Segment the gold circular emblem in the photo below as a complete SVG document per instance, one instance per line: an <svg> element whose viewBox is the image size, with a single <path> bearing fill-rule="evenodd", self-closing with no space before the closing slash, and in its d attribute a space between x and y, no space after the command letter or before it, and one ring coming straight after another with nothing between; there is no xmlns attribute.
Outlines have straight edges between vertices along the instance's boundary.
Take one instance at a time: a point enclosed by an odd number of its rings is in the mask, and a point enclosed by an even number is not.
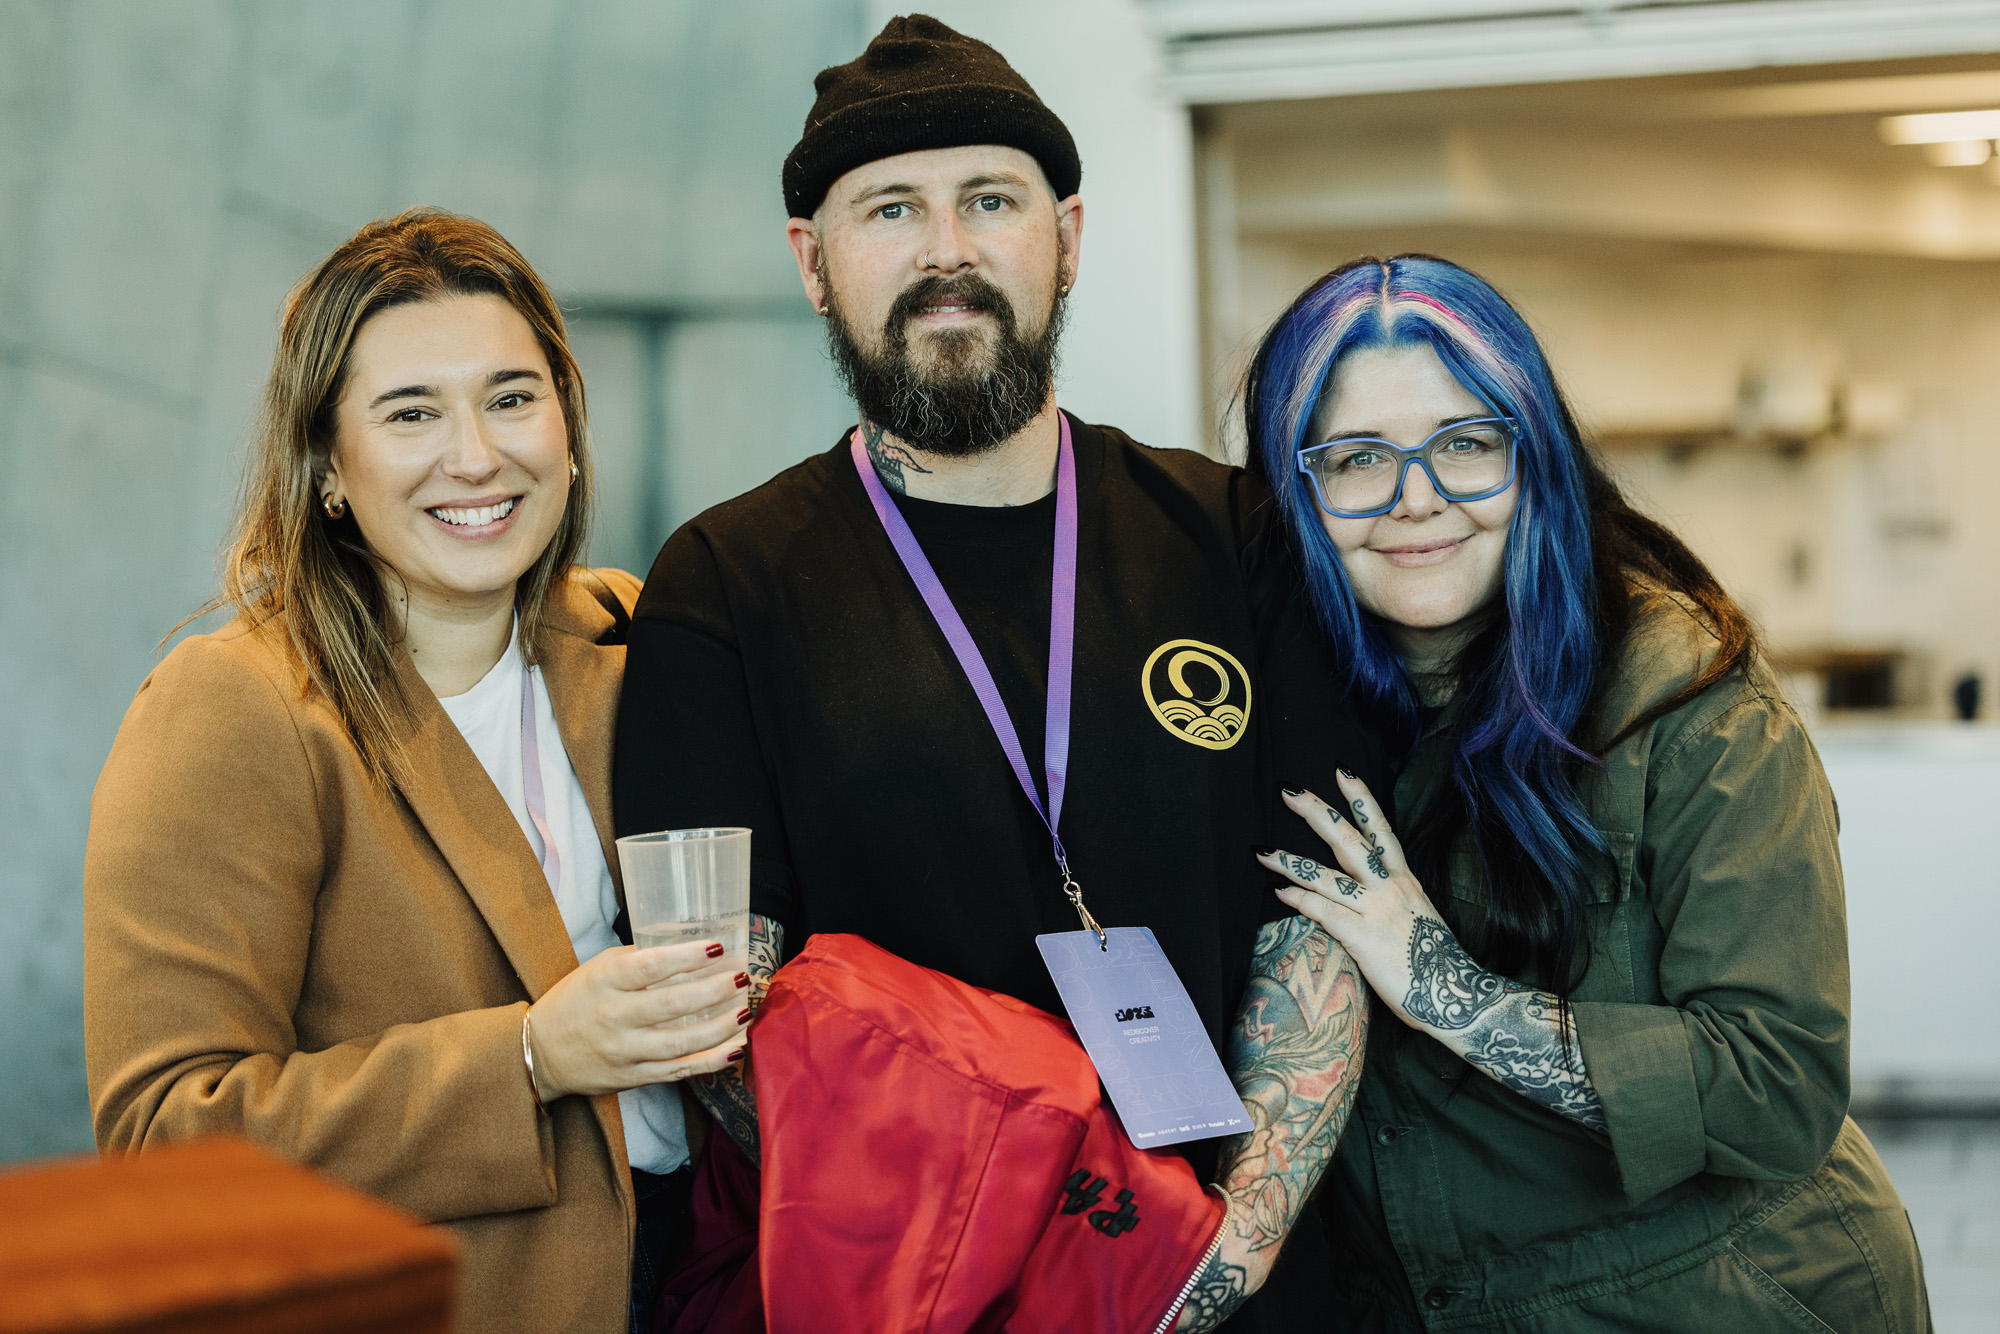
<svg viewBox="0 0 2000 1334"><path fill-rule="evenodd" d="M1178 639L1162 644L1149 656L1142 671L1142 693L1152 713L1167 730L1184 741L1212 750L1227 750L1235 744L1246 727L1252 705L1250 680L1238 660L1221 648L1191 639Z"/></svg>

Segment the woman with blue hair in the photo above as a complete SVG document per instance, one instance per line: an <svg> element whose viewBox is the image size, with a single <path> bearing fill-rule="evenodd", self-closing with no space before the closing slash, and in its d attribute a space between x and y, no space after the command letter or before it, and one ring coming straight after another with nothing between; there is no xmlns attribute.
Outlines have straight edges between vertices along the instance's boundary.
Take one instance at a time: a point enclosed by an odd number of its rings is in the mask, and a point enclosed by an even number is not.
<svg viewBox="0 0 2000 1334"><path fill-rule="evenodd" d="M1909 1220L1875 1151L1848 1118L1848 978L1834 802L1812 744L1761 655L1749 620L1684 543L1632 509L1584 443L1532 331L1491 285L1448 261L1417 255L1348 264L1315 284L1279 319L1256 354L1246 395L1251 467L1271 484L1314 609L1351 687L1399 732L1406 760L1392 800L1403 835L1365 784L1345 777L1334 799L1288 789L1286 798L1333 850L1330 863L1275 849L1261 859L1289 882L1278 895L1341 941L1398 1024L1376 1017L1359 1102L1322 1195L1340 1298L1331 1327L1347 1330L1929 1330L1928 1302Z"/></svg>

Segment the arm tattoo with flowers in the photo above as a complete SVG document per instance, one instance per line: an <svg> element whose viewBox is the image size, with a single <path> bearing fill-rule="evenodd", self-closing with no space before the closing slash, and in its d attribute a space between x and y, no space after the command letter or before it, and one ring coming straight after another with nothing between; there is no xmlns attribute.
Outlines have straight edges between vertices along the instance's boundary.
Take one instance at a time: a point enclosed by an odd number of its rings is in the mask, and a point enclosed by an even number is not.
<svg viewBox="0 0 2000 1334"><path fill-rule="evenodd" d="M760 1162L760 1153L754 1079L749 1058L722 1071L695 1076L691 1082L696 1097L753 1163ZM747 971L751 978L748 1004L753 1011L760 1007L772 979L782 961L783 926L753 912L749 918Z"/></svg>
<svg viewBox="0 0 2000 1334"><path fill-rule="evenodd" d="M1244 1258L1254 1256L1267 1272L1330 1160L1358 1090L1366 1032L1366 997L1361 976L1344 949L1306 917L1294 917L1266 924L1259 933L1246 996L1230 1036L1227 1066L1251 1119L1252 1130L1222 1142L1220 1186L1230 1198L1230 1236L1199 1277L1179 1327L1184 1330L1210 1330L1240 1306L1250 1289Z"/></svg>

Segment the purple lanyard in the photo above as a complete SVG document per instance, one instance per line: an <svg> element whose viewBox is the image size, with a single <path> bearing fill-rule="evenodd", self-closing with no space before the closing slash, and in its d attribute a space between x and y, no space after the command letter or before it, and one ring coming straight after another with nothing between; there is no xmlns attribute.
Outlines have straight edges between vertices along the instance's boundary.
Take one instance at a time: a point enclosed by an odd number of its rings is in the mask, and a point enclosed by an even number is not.
<svg viewBox="0 0 2000 1334"><path fill-rule="evenodd" d="M1048 802L1046 809L1036 790L1019 737L993 677L977 645L907 523L872 466L859 426L851 436L850 453L856 470L889 539L960 664L1023 791L1050 832L1064 892L1078 912L1085 928L1097 933L1102 946L1104 932L1083 904L1081 886L1073 877L1058 830L1065 787L1071 716L1078 532L1077 486L1068 418L1059 413L1060 435L1056 484L1056 506L1044 755Z"/></svg>
<svg viewBox="0 0 2000 1334"><path fill-rule="evenodd" d="M560 855L549 828L539 755L538 732L534 715L534 670L524 666L521 719L521 747L525 803L533 826L543 841L542 868L552 890L559 891L560 871Z"/></svg>

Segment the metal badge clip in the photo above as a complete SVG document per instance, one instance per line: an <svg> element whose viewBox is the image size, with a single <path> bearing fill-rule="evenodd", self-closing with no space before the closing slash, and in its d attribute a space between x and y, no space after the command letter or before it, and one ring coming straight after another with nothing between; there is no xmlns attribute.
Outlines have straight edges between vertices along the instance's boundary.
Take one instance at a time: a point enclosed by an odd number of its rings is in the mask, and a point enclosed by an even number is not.
<svg viewBox="0 0 2000 1334"><path fill-rule="evenodd" d="M1084 904L1080 883L1072 875L1065 859L1058 862L1063 878L1062 890L1078 913L1084 928L1096 934L1099 940L1101 951L1108 952L1108 936Z"/></svg>

